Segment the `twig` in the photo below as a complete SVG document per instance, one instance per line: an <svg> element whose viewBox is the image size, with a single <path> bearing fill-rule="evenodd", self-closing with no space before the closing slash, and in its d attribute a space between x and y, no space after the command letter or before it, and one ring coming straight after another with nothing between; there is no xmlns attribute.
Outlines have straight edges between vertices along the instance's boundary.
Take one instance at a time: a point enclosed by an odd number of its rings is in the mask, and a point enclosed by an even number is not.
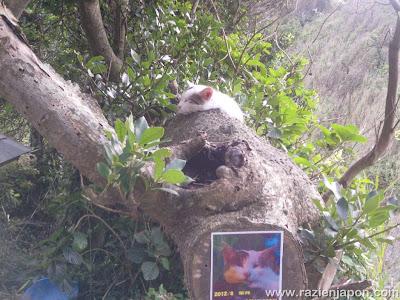
<svg viewBox="0 0 400 300"><path fill-rule="evenodd" d="M192 9L190 15L190 21L192 24L195 19L196 13L200 0L194 0L192 5Z"/></svg>
<svg viewBox="0 0 400 300"><path fill-rule="evenodd" d="M222 26L222 32L224 41L227 49L227 53L233 68L236 70L236 66L232 57L231 54L230 48L228 43L227 38L225 31L225 30ZM216 16L218 21L222 24L222 23L219 16L217 9L213 0L210 0L211 3L215 12Z"/></svg>
<svg viewBox="0 0 400 300"><path fill-rule="evenodd" d="M392 230L393 229L400 226L400 223L396 223L396 224L389 227L383 230L379 231L364 238L365 239L369 239L376 236ZM341 244L340 244L335 247L337 249L342 248L349 245L356 243L359 240L351 240L345 243Z"/></svg>
<svg viewBox="0 0 400 300"><path fill-rule="evenodd" d="M312 44L317 40L322 30L322 29L327 21L338 9L342 7L342 4L339 4L324 20L322 24L319 29L319 30L317 34L311 43Z"/></svg>
<svg viewBox="0 0 400 300"><path fill-rule="evenodd" d="M307 45L307 51L310 61L308 65L307 69L302 78L303 81L305 78L309 73L314 62L309 48Z"/></svg>
<svg viewBox="0 0 400 300"><path fill-rule="evenodd" d="M276 45L281 52L286 56L292 66L294 66L294 64L292 60L289 55L288 55L286 51L285 51L280 47L276 31L275 33L275 41Z"/></svg>
<svg viewBox="0 0 400 300"><path fill-rule="evenodd" d="M280 17L278 17L271 22L255 31L254 32L250 38L251 39L248 39L243 49L239 58L239 59L238 63L237 68L235 71L237 72L242 60L243 56L247 49L247 48L251 42L255 37L256 35L260 33L266 29L271 26L280 19L282 18Z"/></svg>
<svg viewBox="0 0 400 300"><path fill-rule="evenodd" d="M79 219L73 229L75 231L79 226L83 219L88 218L95 218L102 222L113 234L117 239L120 243L124 251L125 255L126 258L127 256L127 251L126 247L124 243L120 237L115 231L105 220L98 216L94 214L85 214Z"/></svg>

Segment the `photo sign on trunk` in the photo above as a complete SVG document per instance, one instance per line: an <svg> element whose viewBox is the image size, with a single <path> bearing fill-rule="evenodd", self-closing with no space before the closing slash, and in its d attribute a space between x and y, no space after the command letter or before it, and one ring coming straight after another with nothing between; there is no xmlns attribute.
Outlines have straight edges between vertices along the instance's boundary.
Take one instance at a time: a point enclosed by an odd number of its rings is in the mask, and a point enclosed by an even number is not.
<svg viewBox="0 0 400 300"><path fill-rule="evenodd" d="M282 288L282 267L283 245L283 232L279 231L250 231L248 232L216 232L211 234L211 267L210 300L265 300L280 299L279 292Z"/></svg>

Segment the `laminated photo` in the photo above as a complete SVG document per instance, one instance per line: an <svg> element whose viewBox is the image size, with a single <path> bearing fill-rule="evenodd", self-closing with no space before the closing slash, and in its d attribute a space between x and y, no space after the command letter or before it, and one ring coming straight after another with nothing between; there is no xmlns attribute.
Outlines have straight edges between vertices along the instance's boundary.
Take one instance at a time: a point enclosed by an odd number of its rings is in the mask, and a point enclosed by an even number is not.
<svg viewBox="0 0 400 300"><path fill-rule="evenodd" d="M280 299L279 292L282 288L282 267L283 245L283 231L248 231L244 232L214 232L211 236L211 265L210 300L265 300Z"/></svg>

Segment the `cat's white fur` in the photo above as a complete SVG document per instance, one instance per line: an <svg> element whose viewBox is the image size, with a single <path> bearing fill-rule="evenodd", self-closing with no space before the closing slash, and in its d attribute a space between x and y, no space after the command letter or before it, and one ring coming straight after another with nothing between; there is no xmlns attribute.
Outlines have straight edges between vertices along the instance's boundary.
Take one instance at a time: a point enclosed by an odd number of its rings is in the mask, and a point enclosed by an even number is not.
<svg viewBox="0 0 400 300"><path fill-rule="evenodd" d="M279 290L279 275L274 272L271 268L258 266L259 256L259 251L244 251L249 254L248 259L245 264L245 268L248 273L248 280L250 288L258 288L266 290Z"/></svg>
<svg viewBox="0 0 400 300"><path fill-rule="evenodd" d="M181 95L180 101L178 105L178 114L188 114L193 112L204 111L214 109L218 109L232 117L244 122L244 118L243 113L239 106L234 99L229 96L214 89L212 89L212 94L209 100L204 102L204 104L200 105L188 102L187 99L189 99L191 95L196 94L200 94L200 92L209 87L204 85L193 85Z"/></svg>

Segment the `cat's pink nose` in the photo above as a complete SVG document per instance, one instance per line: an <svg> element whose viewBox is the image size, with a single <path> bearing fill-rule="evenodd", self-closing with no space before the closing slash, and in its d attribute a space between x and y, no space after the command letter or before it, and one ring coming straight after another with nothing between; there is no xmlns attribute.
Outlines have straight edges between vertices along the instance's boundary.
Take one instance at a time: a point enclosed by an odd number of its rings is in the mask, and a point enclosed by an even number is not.
<svg viewBox="0 0 400 300"><path fill-rule="evenodd" d="M243 274L246 281L248 280L250 276L249 272L246 272Z"/></svg>

